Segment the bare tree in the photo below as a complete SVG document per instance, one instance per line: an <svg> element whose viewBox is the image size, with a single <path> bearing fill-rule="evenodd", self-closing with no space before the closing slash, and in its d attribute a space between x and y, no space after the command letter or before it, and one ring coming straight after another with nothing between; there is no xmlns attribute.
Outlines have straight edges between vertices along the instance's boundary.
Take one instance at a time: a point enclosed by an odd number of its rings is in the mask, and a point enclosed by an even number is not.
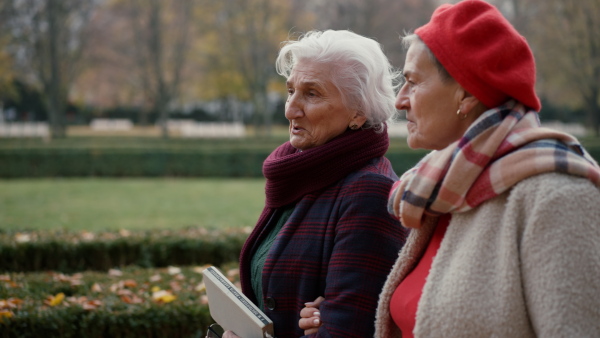
<svg viewBox="0 0 600 338"><path fill-rule="evenodd" d="M600 0L546 0L536 2L540 9L540 22L532 28L537 44L540 72L547 78L552 77L557 84L561 87L561 91L574 90L580 97L590 126L594 129L596 136L600 136Z"/></svg>
<svg viewBox="0 0 600 338"><path fill-rule="evenodd" d="M429 19L437 4L436 0L373 0L369 1L363 0L311 0L306 3L307 9L315 13L319 17L315 20L317 29L347 29L359 34L375 39L384 46L385 53L393 64L399 67L404 63L404 52L400 43L400 38L405 32L409 32L426 23Z"/></svg>
<svg viewBox="0 0 600 338"><path fill-rule="evenodd" d="M254 107L254 121L257 128L262 124L266 135L270 135L272 120L272 112L269 108L267 95L269 83L276 77L274 70L274 63L279 45L287 36L289 28L285 27L289 13L288 8L288 3L275 0L224 0L219 14L221 18L218 28L221 34L222 52L224 57L231 57L231 65L241 74L244 84L248 88L251 101Z"/></svg>
<svg viewBox="0 0 600 338"><path fill-rule="evenodd" d="M165 139L169 136L167 125L169 109L169 105L179 94L183 71L187 58L187 54L190 43L191 21L195 3L191 0L164 1L160 0L131 0L131 5L136 16L132 22L135 36L133 44L138 46L135 53L139 71L144 89L148 94L148 99L152 102L153 110L158 113L162 134Z"/></svg>
<svg viewBox="0 0 600 338"><path fill-rule="evenodd" d="M27 79L34 84L39 86L45 99L50 119L52 137L65 137L66 131L64 116L70 86L79 69L78 65L85 42L86 25L94 7L95 0L24 0L11 2L6 9L10 14L4 24L10 31L12 39L9 49L14 55L21 74L26 74Z"/></svg>
<svg viewBox="0 0 600 338"><path fill-rule="evenodd" d="M11 98L16 98L17 94L13 85L14 74L13 67L13 62L12 58L7 51L7 47L10 40L9 34L7 33L8 29L3 29L2 22L8 22L10 13L9 12L9 3L0 3L0 122L3 122L3 109L4 101Z"/></svg>

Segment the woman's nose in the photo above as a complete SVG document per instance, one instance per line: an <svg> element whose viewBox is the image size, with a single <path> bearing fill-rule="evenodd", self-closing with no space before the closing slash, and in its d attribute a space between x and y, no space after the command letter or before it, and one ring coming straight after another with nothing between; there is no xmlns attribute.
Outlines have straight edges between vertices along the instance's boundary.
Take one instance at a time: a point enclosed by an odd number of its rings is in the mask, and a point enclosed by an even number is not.
<svg viewBox="0 0 600 338"><path fill-rule="evenodd" d="M293 119L301 117L303 113L302 106L301 102L298 101L300 100L293 95L289 95L291 96L288 96L288 100L286 101L285 110L285 117L289 120L293 120Z"/></svg>
<svg viewBox="0 0 600 338"><path fill-rule="evenodd" d="M407 93L408 93L407 86L405 83L400 89L396 98L395 105L395 107L399 110L407 110L410 108L410 104L409 99Z"/></svg>

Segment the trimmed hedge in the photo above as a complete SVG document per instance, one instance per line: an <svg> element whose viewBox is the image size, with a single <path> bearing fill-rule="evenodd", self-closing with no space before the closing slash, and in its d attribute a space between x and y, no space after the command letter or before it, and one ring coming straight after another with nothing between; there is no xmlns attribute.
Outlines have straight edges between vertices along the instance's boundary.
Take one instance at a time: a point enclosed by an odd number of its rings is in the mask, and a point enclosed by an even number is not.
<svg viewBox="0 0 600 338"><path fill-rule="evenodd" d="M95 176L118 177L155 177L164 176L187 177L262 177L262 163L270 152L263 150L225 150L221 152L161 149L157 150L141 149L14 149L2 149L0 153L0 178L61 177L84 177ZM392 163L396 172L403 172L415 164L427 152L410 150L389 151L386 155Z"/></svg>
<svg viewBox="0 0 600 338"><path fill-rule="evenodd" d="M122 177L145 177L168 176L199 177L262 177L262 163L269 153L268 151L225 150L218 152L186 150L151 149L4 149L0 151L0 178L48 177L74 177L97 176Z"/></svg>
<svg viewBox="0 0 600 338"><path fill-rule="evenodd" d="M210 316L201 274L204 267L171 267L167 269L144 269L129 267L122 270L113 270L108 273L88 272L71 275L65 275L54 272L0 275L0 337L204 337L207 327L215 321ZM235 282L240 281L236 263L229 263L230 269L221 269Z"/></svg>
<svg viewBox="0 0 600 338"><path fill-rule="evenodd" d="M143 267L161 267L171 265L187 265L211 263L217 265L232 261L237 261L242 246L248 235L247 230L239 229L231 229L224 231L211 231L201 228L191 228L178 231L150 231L126 233L108 233L94 234L87 232L80 233L59 231L27 232L14 233L12 232L0 233L0 271L37 271L50 270L66 272L93 270L101 271L116 267L135 265Z"/></svg>
<svg viewBox="0 0 600 338"><path fill-rule="evenodd" d="M271 151L263 148L253 148L247 149L231 148L211 149L204 145L197 148L86 148L0 148L0 178L61 177L87 177L91 176L112 177L158 177L162 176L185 177L262 177L262 163ZM385 154L399 175L416 164L427 152L423 150L413 150L405 148L392 148ZM587 148L594 159L600 159L600 147Z"/></svg>
<svg viewBox="0 0 600 338"><path fill-rule="evenodd" d="M204 337L207 327L214 322L210 316L208 307L195 304L183 304L169 307L152 307L131 311L112 311L108 309L92 312L74 307L48 311L24 312L0 323L0 337L12 338L59 337L84 337L88 338L99 337L131 338L148 337Z"/></svg>

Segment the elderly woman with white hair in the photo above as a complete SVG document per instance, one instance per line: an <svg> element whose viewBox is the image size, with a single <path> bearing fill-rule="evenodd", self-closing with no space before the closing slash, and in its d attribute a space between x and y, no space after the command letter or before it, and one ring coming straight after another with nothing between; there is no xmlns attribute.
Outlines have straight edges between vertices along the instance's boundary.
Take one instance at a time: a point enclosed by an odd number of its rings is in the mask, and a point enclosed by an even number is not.
<svg viewBox="0 0 600 338"><path fill-rule="evenodd" d="M266 181L266 206L242 250L240 258L240 275L243 292L273 320L275 337L301 337L305 334L298 326L299 314L304 304L324 295L327 300L321 303L324 324L311 336L334 337L364 337L372 335L378 294L393 263L407 236L407 231L386 210L387 195L397 177L384 155L390 145L385 123L397 113L394 106L395 88L400 73L395 72L376 41L351 32L329 30L324 32L310 31L295 41L287 41L280 51L276 64L278 72L287 79L288 96L284 113L289 122L290 140L273 151L264 162L263 171ZM227 331L223 337L236 337L232 332Z"/></svg>

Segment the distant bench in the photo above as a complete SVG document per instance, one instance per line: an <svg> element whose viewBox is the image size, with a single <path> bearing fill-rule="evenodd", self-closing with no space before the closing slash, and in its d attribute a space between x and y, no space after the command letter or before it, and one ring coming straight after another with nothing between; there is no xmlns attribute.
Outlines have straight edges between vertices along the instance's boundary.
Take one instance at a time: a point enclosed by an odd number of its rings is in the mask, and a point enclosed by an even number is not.
<svg viewBox="0 0 600 338"><path fill-rule="evenodd" d="M542 126L564 132L568 133L576 137L582 137L586 135L586 129L583 124L575 123L565 123L558 121L542 121ZM408 137L407 126L406 128L407 122L403 120L388 124L388 133L390 137Z"/></svg>
<svg viewBox="0 0 600 338"><path fill-rule="evenodd" d="M133 129L133 123L128 119L110 119L99 118L93 119L90 123L90 129L98 131L125 131Z"/></svg>
<svg viewBox="0 0 600 338"><path fill-rule="evenodd" d="M179 125L179 130L182 137L199 138L238 138L246 136L245 128L242 123L220 123L216 122L212 123L187 122Z"/></svg>
<svg viewBox="0 0 600 338"><path fill-rule="evenodd" d="M9 123L0 123L0 137L50 137L50 131L49 124L45 122L13 122Z"/></svg>

